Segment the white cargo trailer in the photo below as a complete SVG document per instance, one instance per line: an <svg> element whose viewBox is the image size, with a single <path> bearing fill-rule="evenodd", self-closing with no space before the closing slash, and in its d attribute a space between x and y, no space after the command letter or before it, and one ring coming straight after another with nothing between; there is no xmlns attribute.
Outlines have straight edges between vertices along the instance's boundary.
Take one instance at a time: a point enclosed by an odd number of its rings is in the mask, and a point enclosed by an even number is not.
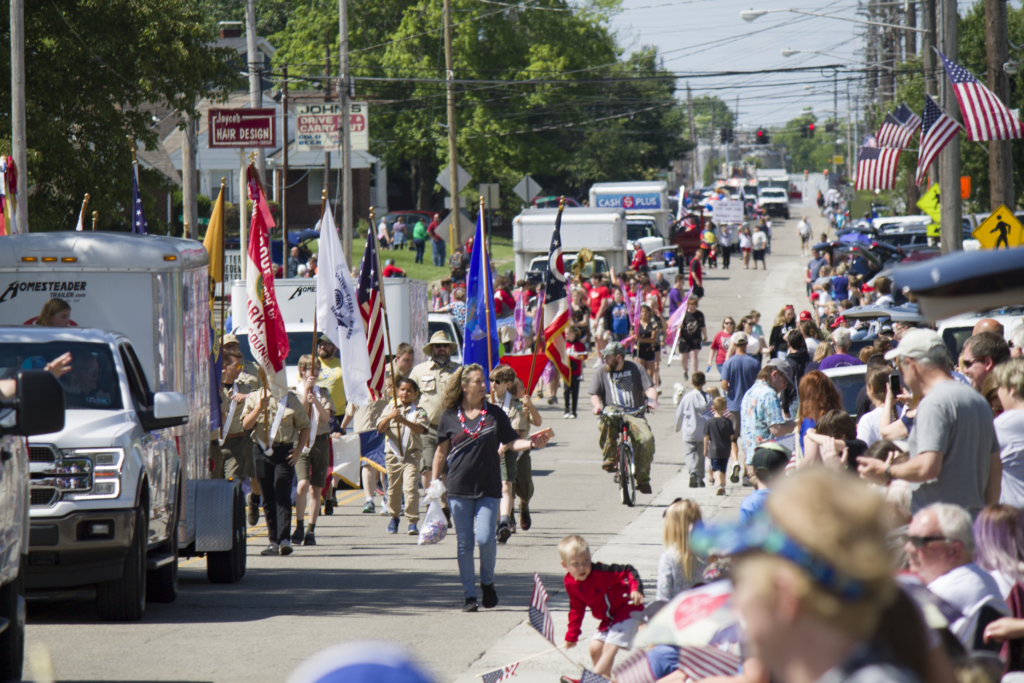
<svg viewBox="0 0 1024 683"><path fill-rule="evenodd" d="M561 223L562 250L566 253L575 253L584 247L604 257L609 267L617 272L623 272L626 268L626 213L621 209L565 208ZM548 254L558 209L527 209L513 219L513 243L515 258L515 270L517 279L525 278L531 262L536 256Z"/></svg>

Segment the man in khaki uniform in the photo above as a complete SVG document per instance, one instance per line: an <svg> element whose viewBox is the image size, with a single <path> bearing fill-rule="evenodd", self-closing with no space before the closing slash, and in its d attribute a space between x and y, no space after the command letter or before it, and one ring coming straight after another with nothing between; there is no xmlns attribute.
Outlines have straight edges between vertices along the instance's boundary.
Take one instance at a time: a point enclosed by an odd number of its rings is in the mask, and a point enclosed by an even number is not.
<svg viewBox="0 0 1024 683"><path fill-rule="evenodd" d="M294 392L286 393L278 420L279 403L267 390L262 388L248 394L244 405L243 428L252 430L256 474L260 481L264 499L264 508L270 544L261 555L288 555L293 551L290 540L291 514L291 483L295 472L294 465L309 439L310 423L305 406ZM272 432L272 447L270 453L266 453L263 446L267 444L268 431Z"/></svg>
<svg viewBox="0 0 1024 683"><path fill-rule="evenodd" d="M242 355L236 351L224 350L223 355L224 365L220 390L222 429L217 436L218 456L215 460L213 478L240 479L254 476L254 471L251 440L242 427L243 406L246 396L253 388L249 384L238 381L243 365Z"/></svg>
<svg viewBox="0 0 1024 683"><path fill-rule="evenodd" d="M239 387L247 387L245 393L249 393L259 388L258 370L259 366L254 362L244 359L237 336L233 334L224 334L222 344L222 355L232 351L242 358L242 368L236 380ZM260 485L257 477L253 474L249 475L251 490L247 502L248 509L247 520L250 526L256 525L259 518L259 504L261 493Z"/></svg>
<svg viewBox="0 0 1024 683"><path fill-rule="evenodd" d="M443 330L433 334L429 342L423 347L423 351L430 359L414 367L409 376L419 385L420 395L418 405L426 412L430 425L427 431L422 437L422 455L421 470L424 490L429 487L434 456L437 446L437 428L443 411L442 404L450 376L461 366L450 360L451 352L458 347Z"/></svg>

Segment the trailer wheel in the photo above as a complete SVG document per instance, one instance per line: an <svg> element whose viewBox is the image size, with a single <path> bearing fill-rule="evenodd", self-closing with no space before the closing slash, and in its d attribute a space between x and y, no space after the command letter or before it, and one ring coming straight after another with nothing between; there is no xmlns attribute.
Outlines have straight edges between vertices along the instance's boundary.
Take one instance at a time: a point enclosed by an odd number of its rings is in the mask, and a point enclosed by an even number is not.
<svg viewBox="0 0 1024 683"><path fill-rule="evenodd" d="M21 594L22 577L24 573L24 565L16 579L0 588L0 618L8 620L8 626L0 635L0 681L20 681L22 675L25 635L25 604Z"/></svg>
<svg viewBox="0 0 1024 683"><path fill-rule="evenodd" d="M135 511L133 540L125 561L122 578L96 584L97 612L100 619L110 621L132 621L139 620L145 611L146 597L146 552L148 528L148 503L144 498Z"/></svg>
<svg viewBox="0 0 1024 683"><path fill-rule="evenodd" d="M207 575L209 580L214 583L234 583L241 579L245 572L246 566L246 528L244 499L240 489L236 487L233 494L232 547L227 551L207 552Z"/></svg>

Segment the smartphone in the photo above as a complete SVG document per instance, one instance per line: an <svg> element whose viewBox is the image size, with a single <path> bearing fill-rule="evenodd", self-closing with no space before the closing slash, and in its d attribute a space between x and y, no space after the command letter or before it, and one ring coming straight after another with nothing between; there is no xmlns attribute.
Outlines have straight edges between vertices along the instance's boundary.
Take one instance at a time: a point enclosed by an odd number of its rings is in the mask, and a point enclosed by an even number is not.
<svg viewBox="0 0 1024 683"><path fill-rule="evenodd" d="M901 382L899 374L893 374L889 376L890 388L894 397L898 396L901 392Z"/></svg>

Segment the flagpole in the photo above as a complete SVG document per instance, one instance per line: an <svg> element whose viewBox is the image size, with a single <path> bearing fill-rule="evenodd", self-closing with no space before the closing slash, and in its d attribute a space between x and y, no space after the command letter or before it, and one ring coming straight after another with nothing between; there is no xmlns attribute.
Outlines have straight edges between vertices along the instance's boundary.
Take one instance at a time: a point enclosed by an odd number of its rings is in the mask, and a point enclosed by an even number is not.
<svg viewBox="0 0 1024 683"><path fill-rule="evenodd" d="M532 387L538 348L544 331L543 324L543 305L542 297L538 295L538 304L537 311L538 315L535 316L535 342L529 377L529 385L526 391L532 396ZM564 210L564 196L559 198L558 213L560 216ZM545 275L544 282L546 289L547 280L550 275L550 263Z"/></svg>
<svg viewBox="0 0 1024 683"><path fill-rule="evenodd" d="M258 377L262 384L263 389L268 398L272 396L265 368L261 363L258 367ZM264 409L264 419L266 431L266 445L263 447L265 451L271 448L270 436L271 426L269 418L269 401L267 405ZM287 400L286 396L283 400Z"/></svg>
<svg viewBox="0 0 1024 683"><path fill-rule="evenodd" d="M96 231L98 222L98 211L93 211L92 216L92 231Z"/></svg>
<svg viewBox="0 0 1024 683"><path fill-rule="evenodd" d="M226 331L225 303L226 297L226 231L223 225L223 199L226 182L226 178L222 176L220 193L217 201L220 206L221 226L220 262L221 266L221 313L220 324L221 332L220 345L217 352L222 354L223 342ZM223 366L223 356L222 358L222 368Z"/></svg>
<svg viewBox="0 0 1024 683"><path fill-rule="evenodd" d="M378 289L384 321L385 334L388 351L389 362L391 371L392 399L395 409L399 408L397 393L397 383L390 337L389 322L383 285L383 273L380 260L378 239L371 239L378 273ZM404 458L404 448L402 443L403 437L401 424L397 424L399 459ZM374 231L375 212L374 208L370 206L370 234Z"/></svg>
<svg viewBox="0 0 1024 683"><path fill-rule="evenodd" d="M85 193L84 198L80 213L79 223L84 227L87 216L87 208L90 201L90 193Z"/></svg>
<svg viewBox="0 0 1024 683"><path fill-rule="evenodd" d="M314 296L314 322L312 346L312 361L315 362L317 358L317 308L316 299ZM320 224L322 229L324 217L326 209L327 191L325 188L322 192L321 217ZM285 257L285 274L287 278L287 254ZM287 245L283 245L283 248L287 248ZM311 361L311 373L313 366Z"/></svg>
<svg viewBox="0 0 1024 683"><path fill-rule="evenodd" d="M479 198L479 217L481 228L481 240L484 244L478 245L474 244L474 248L482 248L484 299L487 334L487 346L488 366L487 373L491 401L494 402L494 390L493 385L489 380L490 373L494 366L491 347L492 333L490 311L493 304L492 295L489 288L490 272L490 267L486 245L486 222L484 206L484 198L481 194Z"/></svg>

